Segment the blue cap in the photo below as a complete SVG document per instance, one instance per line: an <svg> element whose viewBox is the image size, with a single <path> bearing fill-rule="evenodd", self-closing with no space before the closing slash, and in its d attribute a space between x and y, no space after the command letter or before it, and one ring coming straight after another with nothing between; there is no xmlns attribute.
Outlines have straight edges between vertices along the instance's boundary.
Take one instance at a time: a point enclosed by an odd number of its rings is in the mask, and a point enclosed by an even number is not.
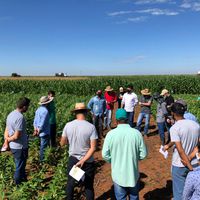
<svg viewBox="0 0 200 200"><path fill-rule="evenodd" d="M124 109L117 109L116 114L116 119L119 120L126 120L128 118L127 113Z"/></svg>

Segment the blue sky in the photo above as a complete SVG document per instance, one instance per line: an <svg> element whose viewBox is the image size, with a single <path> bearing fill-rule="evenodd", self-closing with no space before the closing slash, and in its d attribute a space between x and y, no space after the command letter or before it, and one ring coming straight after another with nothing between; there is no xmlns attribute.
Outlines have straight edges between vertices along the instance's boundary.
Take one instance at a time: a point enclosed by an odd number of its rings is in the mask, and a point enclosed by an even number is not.
<svg viewBox="0 0 200 200"><path fill-rule="evenodd" d="M0 75L10 75L13 71L23 75L53 75L57 72L64 72L70 75L98 75L165 74L178 74L195 73L200 70L200 0L182 0L178 1L170 0L0 0Z"/></svg>

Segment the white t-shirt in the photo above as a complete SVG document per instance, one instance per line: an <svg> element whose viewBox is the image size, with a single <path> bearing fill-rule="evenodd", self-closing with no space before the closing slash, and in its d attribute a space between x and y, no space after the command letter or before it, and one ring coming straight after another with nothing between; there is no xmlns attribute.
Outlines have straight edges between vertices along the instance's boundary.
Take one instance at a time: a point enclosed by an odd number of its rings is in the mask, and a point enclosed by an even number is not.
<svg viewBox="0 0 200 200"><path fill-rule="evenodd" d="M176 122L170 129L171 142L181 142L181 144L187 156L188 155L189 155L197 145L200 135L200 125L195 122L191 120L184 119ZM182 164L180 156L176 148L175 146L172 159L172 165L178 167L184 167L184 165ZM199 162L196 160L198 159L194 158L191 163L193 165Z"/></svg>
<svg viewBox="0 0 200 200"><path fill-rule="evenodd" d="M135 105L138 103L138 98L136 94L134 93L132 93L128 94L130 93L125 93L123 96L122 103L125 105L124 108L127 112L133 112L134 110Z"/></svg>

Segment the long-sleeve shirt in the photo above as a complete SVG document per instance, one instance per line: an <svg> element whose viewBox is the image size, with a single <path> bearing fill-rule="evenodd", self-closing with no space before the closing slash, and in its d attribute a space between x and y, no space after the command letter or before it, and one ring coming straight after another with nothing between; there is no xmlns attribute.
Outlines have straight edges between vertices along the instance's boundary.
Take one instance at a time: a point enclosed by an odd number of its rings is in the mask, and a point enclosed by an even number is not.
<svg viewBox="0 0 200 200"><path fill-rule="evenodd" d="M130 93L126 93L123 95L122 104L124 105L124 109L128 112L133 112L134 110L135 105L138 103L138 98L136 94L134 93L132 93L128 94Z"/></svg>
<svg viewBox="0 0 200 200"><path fill-rule="evenodd" d="M102 156L107 162L111 163L112 177L113 181L119 185L123 187L134 187L137 183L139 176L138 161L144 159L147 155L146 144L145 146L144 141L141 133L137 130L130 127L130 125L126 124L119 124L116 128L110 131L107 135L104 142L102 152Z"/></svg>
<svg viewBox="0 0 200 200"><path fill-rule="evenodd" d="M47 108L45 106L41 106L36 110L35 114L34 123L33 122L34 128L38 128L40 130L39 135L41 137L47 135L51 134L50 133L50 130L49 115Z"/></svg>
<svg viewBox="0 0 200 200"><path fill-rule="evenodd" d="M104 98L102 97L94 96L96 97L91 98L88 104L88 108L91 109L92 114L96 115L94 116L99 116L101 117L104 113L106 109L106 102Z"/></svg>
<svg viewBox="0 0 200 200"><path fill-rule="evenodd" d="M196 168L194 168L194 171L189 172L186 179L184 188L182 200L199 200L200 198L200 186L199 188L200 184L200 166Z"/></svg>

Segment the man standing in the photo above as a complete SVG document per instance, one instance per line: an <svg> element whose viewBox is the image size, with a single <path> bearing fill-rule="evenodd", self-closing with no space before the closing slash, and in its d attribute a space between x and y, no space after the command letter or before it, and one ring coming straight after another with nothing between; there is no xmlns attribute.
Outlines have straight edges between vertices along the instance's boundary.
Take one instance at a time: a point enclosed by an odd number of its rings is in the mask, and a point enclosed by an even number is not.
<svg viewBox="0 0 200 200"><path fill-rule="evenodd" d="M151 106L153 99L150 92L149 93L149 89L140 90L142 95L140 99L139 104L141 106L141 110L139 114L137 122L137 126L136 126L139 131L141 130L141 125L144 117L145 119L145 124L144 131L144 135L147 136L148 132L150 118L151 110Z"/></svg>
<svg viewBox="0 0 200 200"><path fill-rule="evenodd" d="M133 127L134 114L134 110L135 106L138 102L138 98L136 94L133 91L133 86L131 85L130 84L127 88L127 92L123 95L122 104L122 109L123 107L126 111L128 115L128 121L130 126Z"/></svg>
<svg viewBox="0 0 200 200"><path fill-rule="evenodd" d="M27 177L25 171L26 163L28 156L28 136L26 133L26 123L25 119L23 115L28 109L30 102L29 98L23 97L25 98L20 98L17 103L17 108L8 115L6 122L6 126L5 135L4 134L5 139L9 144L9 146L14 157L15 166L16 170L15 168L14 178L16 185L18 185L22 182L27 180Z"/></svg>
<svg viewBox="0 0 200 200"><path fill-rule="evenodd" d="M44 152L47 146L49 146L50 131L49 114L49 113L47 109L47 105L54 99L52 98L48 98L47 96L43 96L40 98L40 102L38 104L41 106L36 110L34 120L33 126L34 124L34 131L33 135L35 136L39 136L40 138L40 161L42 162L44 158Z"/></svg>
<svg viewBox="0 0 200 200"><path fill-rule="evenodd" d="M129 124L127 124L127 112L123 109L118 109L116 112L117 128L112 130L107 134L103 145L102 156L107 162L111 163L112 178L114 183L114 187L115 195L117 200L125 200L128 195L130 195L130 200L139 200L139 178L138 161L144 159L147 155L147 151L141 134L137 129L131 128Z"/></svg>
<svg viewBox="0 0 200 200"><path fill-rule="evenodd" d="M96 96L90 99L89 104L88 102L88 107L91 111L93 118L93 123L95 126L98 133L98 137L100 138L102 136L103 132L103 127L104 113L106 110L106 102L103 96L102 95L102 90L98 90L96 93Z"/></svg>
<svg viewBox="0 0 200 200"><path fill-rule="evenodd" d="M67 170L67 174L68 178L67 183L67 200L73 200L74 193L74 189L76 185L76 181L68 174L74 165L81 168L85 173L85 177L84 182L86 197L87 200L94 200L94 190L93 186L94 178L94 171L95 171L93 155L96 149L97 142L98 136L94 125L86 121L87 112L88 110L84 103L76 103L75 108L73 111L76 115L76 119L66 124L63 131L60 143L61 146L64 146L65 144L69 144L69 156Z"/></svg>
<svg viewBox="0 0 200 200"><path fill-rule="evenodd" d="M188 156L193 150L196 146L197 146L200 134L200 126L195 122L191 120L184 119L183 114L184 116L185 109L183 105L179 103L174 103L171 108L172 113L172 117L176 120L175 124L170 128L171 143L168 145L164 145L164 150L166 150L170 148L175 143L175 147L173 152L172 163L172 172L173 190L174 200L181 200L182 198L183 191L187 172L190 170L193 170L193 168L198 162L196 158L192 159L191 164L188 158ZM181 163L185 163L185 167L183 164Z"/></svg>
<svg viewBox="0 0 200 200"><path fill-rule="evenodd" d="M112 86L107 86L105 90L105 94L104 94L106 102L106 110L105 125L104 123L105 128L110 129L111 127L112 117L114 106L114 104L117 100L117 96L115 92L114 93L113 88L110 87Z"/></svg>
<svg viewBox="0 0 200 200"><path fill-rule="evenodd" d="M168 137L168 141L165 143L169 143L170 141L170 131L171 125L170 120L167 119L170 117L171 117L171 107L174 102L174 98L172 97L167 89L163 89L160 95L164 97L164 100L166 104L166 108L168 112L165 123L166 129L167 127Z"/></svg>
<svg viewBox="0 0 200 200"><path fill-rule="evenodd" d="M56 111L54 98L48 105L49 118L50 128L50 146L52 147L56 147ZM48 92L48 98L50 99L55 97L55 92L56 91L50 90Z"/></svg>

